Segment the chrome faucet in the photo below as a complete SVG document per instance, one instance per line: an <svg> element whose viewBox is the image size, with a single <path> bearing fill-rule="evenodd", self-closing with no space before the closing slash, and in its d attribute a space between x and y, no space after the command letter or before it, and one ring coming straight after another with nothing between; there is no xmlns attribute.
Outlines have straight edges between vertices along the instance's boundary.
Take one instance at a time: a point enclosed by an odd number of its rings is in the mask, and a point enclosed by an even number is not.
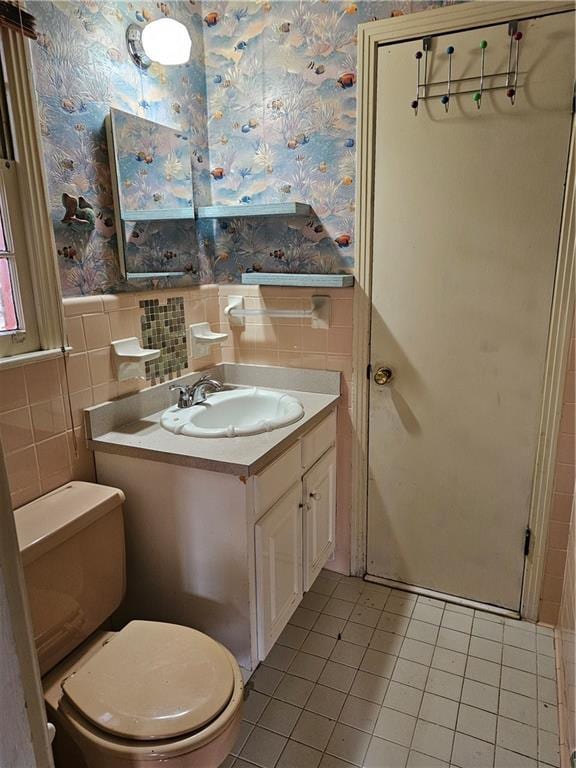
<svg viewBox="0 0 576 768"><path fill-rule="evenodd" d="M192 396L191 387L187 385L178 385L174 384L169 386L169 391L177 390L179 393L178 402L177 404L178 408L189 408L192 404Z"/></svg>
<svg viewBox="0 0 576 768"><path fill-rule="evenodd" d="M213 379L207 376L203 376L192 385L180 385L174 384L169 386L169 391L176 390L180 393L177 404L178 408L187 408L201 404L207 400L207 390L218 391L222 391L224 387L223 383L216 379Z"/></svg>
<svg viewBox="0 0 576 768"><path fill-rule="evenodd" d="M222 391L224 388L224 384L219 380L210 378L209 376L203 376L191 386L191 393L192 401L191 405L197 405L206 401L207 397L207 390L211 390L214 392Z"/></svg>

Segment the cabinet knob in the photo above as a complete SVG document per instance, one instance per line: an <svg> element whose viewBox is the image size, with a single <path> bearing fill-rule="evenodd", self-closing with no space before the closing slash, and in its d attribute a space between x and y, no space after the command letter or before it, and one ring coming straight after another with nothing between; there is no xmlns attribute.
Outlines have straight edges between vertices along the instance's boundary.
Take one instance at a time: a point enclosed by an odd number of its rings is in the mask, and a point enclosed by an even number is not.
<svg viewBox="0 0 576 768"><path fill-rule="evenodd" d="M321 494L317 492L312 492L309 494L310 498L317 500L320 500L321 496Z"/></svg>

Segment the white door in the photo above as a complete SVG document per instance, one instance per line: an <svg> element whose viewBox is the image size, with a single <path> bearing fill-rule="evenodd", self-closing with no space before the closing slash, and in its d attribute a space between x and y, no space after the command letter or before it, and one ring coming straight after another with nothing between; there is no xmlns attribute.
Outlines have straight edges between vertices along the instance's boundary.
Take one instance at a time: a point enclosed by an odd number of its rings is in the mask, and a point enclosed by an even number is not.
<svg viewBox="0 0 576 768"><path fill-rule="evenodd" d="M574 12L520 22L520 80L514 107L503 91L486 92L478 110L470 94L452 97L448 113L438 98L421 103L417 117L409 106L415 92L418 41L380 47L378 69L371 337L371 372L388 365L395 373L391 384L370 386L367 570L369 574L518 611L522 586L524 534L528 519L542 395L543 377L571 121L574 68ZM503 72L508 66L508 25L446 35L432 40L430 80L447 79L447 46L454 46L452 77L471 77L479 73L481 40L487 40L486 72Z"/></svg>
<svg viewBox="0 0 576 768"><path fill-rule="evenodd" d="M255 528L255 543L257 595L258 651L260 661L265 658L303 597L302 586L302 507L301 500L302 488L300 480L261 518L257 522Z"/></svg>
<svg viewBox="0 0 576 768"><path fill-rule="evenodd" d="M332 447L303 477L303 500L304 526L303 530L304 568L304 590L308 591L323 567L334 550L335 537L336 481L336 449Z"/></svg>

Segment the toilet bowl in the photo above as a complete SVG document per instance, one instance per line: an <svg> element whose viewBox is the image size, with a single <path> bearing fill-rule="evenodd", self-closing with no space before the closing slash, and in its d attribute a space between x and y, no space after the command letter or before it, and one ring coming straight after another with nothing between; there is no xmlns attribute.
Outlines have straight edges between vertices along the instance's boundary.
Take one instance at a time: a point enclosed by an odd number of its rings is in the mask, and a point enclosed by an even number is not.
<svg viewBox="0 0 576 768"><path fill-rule="evenodd" d="M89 483L73 482L15 511L15 515L49 720L57 727L54 751L57 768L123 768L161 765L170 768L214 768L220 765L231 751L239 729L242 714L243 684L239 665L227 649L208 636L192 628L161 622L133 620L117 633L100 629L118 606L124 594L124 545L122 517L123 492Z"/></svg>

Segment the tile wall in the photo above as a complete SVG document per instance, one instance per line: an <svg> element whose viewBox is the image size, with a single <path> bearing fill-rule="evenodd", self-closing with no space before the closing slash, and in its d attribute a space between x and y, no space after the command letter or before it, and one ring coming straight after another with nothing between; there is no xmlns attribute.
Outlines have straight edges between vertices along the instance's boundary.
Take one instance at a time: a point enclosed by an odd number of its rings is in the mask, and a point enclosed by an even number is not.
<svg viewBox="0 0 576 768"><path fill-rule="evenodd" d="M230 327L224 314L228 294L245 294L247 307L285 307L296 309L307 305L313 292L307 289L272 289L238 286L220 287L213 285L146 293L70 298L64 301L68 340L73 349L67 361L73 418L69 417L63 361L55 360L0 371L0 436L5 450L13 505L17 507L72 479L94 480L93 456L84 446L82 409L180 375L179 371L201 369L223 360L343 371L343 399L339 412L339 484L337 531L338 550L331 566L348 573L349 549L351 431L349 395L352 370L352 289L321 291L332 296L332 323L328 330L311 329L309 320L292 319L249 318L244 327ZM169 306L177 308L183 303L185 327L197 322L209 321L214 330L222 329L230 334L225 346L198 360L184 359L180 348L178 364L167 354L161 369L148 369L147 378L117 382L111 346L112 340L136 336L148 347L157 347L156 337L150 337L150 310ZM79 455L74 456L73 433L77 439ZM180 327L182 319L174 317Z"/></svg>
<svg viewBox="0 0 576 768"><path fill-rule="evenodd" d="M125 382L117 382L113 363L111 341L132 336L142 337L142 316L144 311L139 305L140 301L159 300L161 304L179 296L183 299L186 324L208 320L217 321L217 289L210 285L188 291L157 291L152 294L121 294L68 299L64 302L68 340L73 349L67 360L67 369L72 405L72 419L69 414L63 361L59 359L25 365L0 371L0 437L4 447L13 505L17 507L72 479L94 480L93 454L85 448L81 409L148 386L150 382L143 379L132 379ZM199 367L213 364L212 355L197 362ZM74 433L78 444L78 457L74 449Z"/></svg>
<svg viewBox="0 0 576 768"><path fill-rule="evenodd" d="M171 299L183 298L185 325L208 320L213 328L230 334L223 347L205 358L188 362L190 369L197 370L221 361L255 363L342 371L342 395L338 418L339 440L338 473L337 551L330 567L347 574L349 567L349 536L351 509L351 392L353 332L352 321L353 289L322 290L332 298L332 315L330 329L311 329L310 321L291 318L249 317L244 326L230 326L224 312L229 295L244 295L246 308L305 308L309 303L313 289L212 285L166 291L71 298L64 301L69 344L74 348L67 361L74 421L68 416L62 360L37 363L0 372L0 437L5 447L13 502L16 507L73 478L91 480L94 476L92 456L84 447L81 409L150 385L151 380L116 381L110 345L112 340L134 335L142 339L142 301L158 300L164 306ZM541 602L540 620L552 624L557 623L568 545L568 532L574 485L574 339L571 352L559 446L556 487L550 523L545 582ZM73 429L78 439L79 455L73 454ZM166 372L167 379L177 376L178 367Z"/></svg>
<svg viewBox="0 0 576 768"><path fill-rule="evenodd" d="M576 749L576 620L575 616L576 606L576 541L575 520L576 516L573 503L572 510L568 548L569 556L567 560L559 619L555 634L556 636L560 710L561 761L562 768L569 768L569 757Z"/></svg>
<svg viewBox="0 0 576 768"><path fill-rule="evenodd" d="M560 607L566 561L570 549L568 545L570 518L574 497L575 478L576 402L575 339L573 330L569 358L557 451L557 463L545 566L545 573L540 606L540 620L553 625L557 623Z"/></svg>

